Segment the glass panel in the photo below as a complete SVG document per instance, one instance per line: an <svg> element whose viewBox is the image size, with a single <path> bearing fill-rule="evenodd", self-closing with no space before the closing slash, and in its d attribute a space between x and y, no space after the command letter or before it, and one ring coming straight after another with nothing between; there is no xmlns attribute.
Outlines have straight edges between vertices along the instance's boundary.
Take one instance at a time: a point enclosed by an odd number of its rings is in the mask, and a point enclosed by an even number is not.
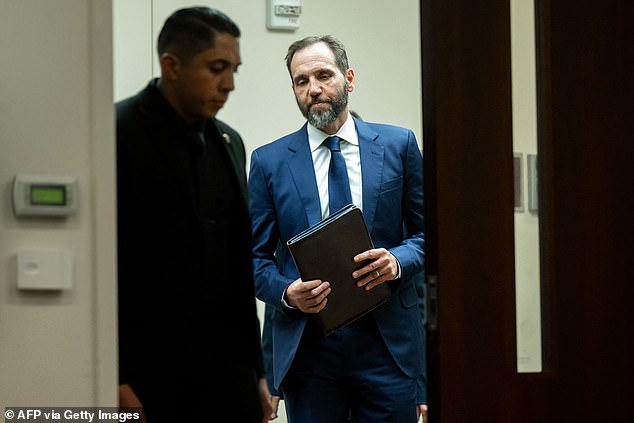
<svg viewBox="0 0 634 423"><path fill-rule="evenodd" d="M542 343L540 281L539 222L537 198L537 161L536 80L534 14L534 5L532 0L510 0L511 20L512 99L513 123L513 140L515 179L515 256L517 371L521 373L542 371Z"/></svg>

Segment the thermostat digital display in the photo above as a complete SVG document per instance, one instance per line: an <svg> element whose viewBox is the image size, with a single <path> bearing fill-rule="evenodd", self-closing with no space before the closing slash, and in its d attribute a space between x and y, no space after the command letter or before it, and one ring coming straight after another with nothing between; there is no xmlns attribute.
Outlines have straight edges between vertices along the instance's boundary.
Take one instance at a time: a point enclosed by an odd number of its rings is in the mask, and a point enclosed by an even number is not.
<svg viewBox="0 0 634 423"><path fill-rule="evenodd" d="M66 190L64 186L36 185L32 185L30 188L31 205L47 205L64 206L67 204L66 199Z"/></svg>
<svg viewBox="0 0 634 423"><path fill-rule="evenodd" d="M17 216L67 216L75 213L77 205L76 182L75 178L71 177L65 177L30 175L19 174L15 176L13 187L13 199L14 211Z"/></svg>

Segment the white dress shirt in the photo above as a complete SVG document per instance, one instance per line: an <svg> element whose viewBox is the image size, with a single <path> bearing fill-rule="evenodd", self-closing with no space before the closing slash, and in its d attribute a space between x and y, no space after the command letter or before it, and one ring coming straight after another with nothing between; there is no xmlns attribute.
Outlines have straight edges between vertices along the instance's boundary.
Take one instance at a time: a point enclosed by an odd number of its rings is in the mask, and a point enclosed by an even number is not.
<svg viewBox="0 0 634 423"><path fill-rule="evenodd" d="M362 210L362 181L361 166L358 135L354 121L349 113L348 118L336 134L341 140L340 145L341 151L345 161L349 179L352 202ZM323 145L323 141L330 136L309 123L307 127L308 136L319 193L322 219L326 218L329 214L328 176L331 152L327 146ZM288 304L285 298L286 290L284 290L281 301L284 308L297 309L297 308ZM401 277L401 270L400 263L396 259L397 267L397 278Z"/></svg>
<svg viewBox="0 0 634 423"><path fill-rule="evenodd" d="M348 118L336 134L341 140L341 151L345 161L350 185L351 196L353 204L362 210L362 183L361 166L358 136L354 122L350 114L348 114ZM308 136L319 193L322 219L326 218L329 214L328 175L331 153L328 147L323 145L323 141L330 136L308 123Z"/></svg>

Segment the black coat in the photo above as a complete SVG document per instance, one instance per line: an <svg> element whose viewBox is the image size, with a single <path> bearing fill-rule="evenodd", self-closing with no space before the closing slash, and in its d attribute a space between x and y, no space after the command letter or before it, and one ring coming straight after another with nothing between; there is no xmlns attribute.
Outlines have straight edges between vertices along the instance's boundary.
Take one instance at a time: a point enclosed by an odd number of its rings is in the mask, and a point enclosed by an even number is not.
<svg viewBox="0 0 634 423"><path fill-rule="evenodd" d="M129 383L143 402L150 423L177 417L183 422L183 409L193 410L190 418L209 418L215 409L230 410L239 421L256 421L261 413L257 391L257 378L263 376L259 326L255 302L251 258L250 222L246 202L245 148L240 135L221 121L213 118L206 123L207 138L220 137L224 163L229 162L222 180L231 181L228 190L239 200L234 202L231 225L203 218L197 207L193 154L187 138L187 126L162 96L153 81L138 94L117 104L117 177L120 383ZM218 390L223 393L219 396L210 394Z"/></svg>

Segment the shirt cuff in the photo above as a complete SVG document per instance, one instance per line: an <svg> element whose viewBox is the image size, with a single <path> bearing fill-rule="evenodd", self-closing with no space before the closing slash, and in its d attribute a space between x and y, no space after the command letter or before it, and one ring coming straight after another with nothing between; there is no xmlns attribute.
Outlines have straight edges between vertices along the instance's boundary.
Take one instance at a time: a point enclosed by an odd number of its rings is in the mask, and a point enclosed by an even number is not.
<svg viewBox="0 0 634 423"><path fill-rule="evenodd" d="M397 274L393 280L395 280L400 279L402 275L401 266L399 260L394 256L395 259L397 264Z"/></svg>
<svg viewBox="0 0 634 423"><path fill-rule="evenodd" d="M285 299L286 291L286 289L285 289L282 296L281 301L282 307L285 308L295 310L299 309L298 308L290 305Z"/></svg>

